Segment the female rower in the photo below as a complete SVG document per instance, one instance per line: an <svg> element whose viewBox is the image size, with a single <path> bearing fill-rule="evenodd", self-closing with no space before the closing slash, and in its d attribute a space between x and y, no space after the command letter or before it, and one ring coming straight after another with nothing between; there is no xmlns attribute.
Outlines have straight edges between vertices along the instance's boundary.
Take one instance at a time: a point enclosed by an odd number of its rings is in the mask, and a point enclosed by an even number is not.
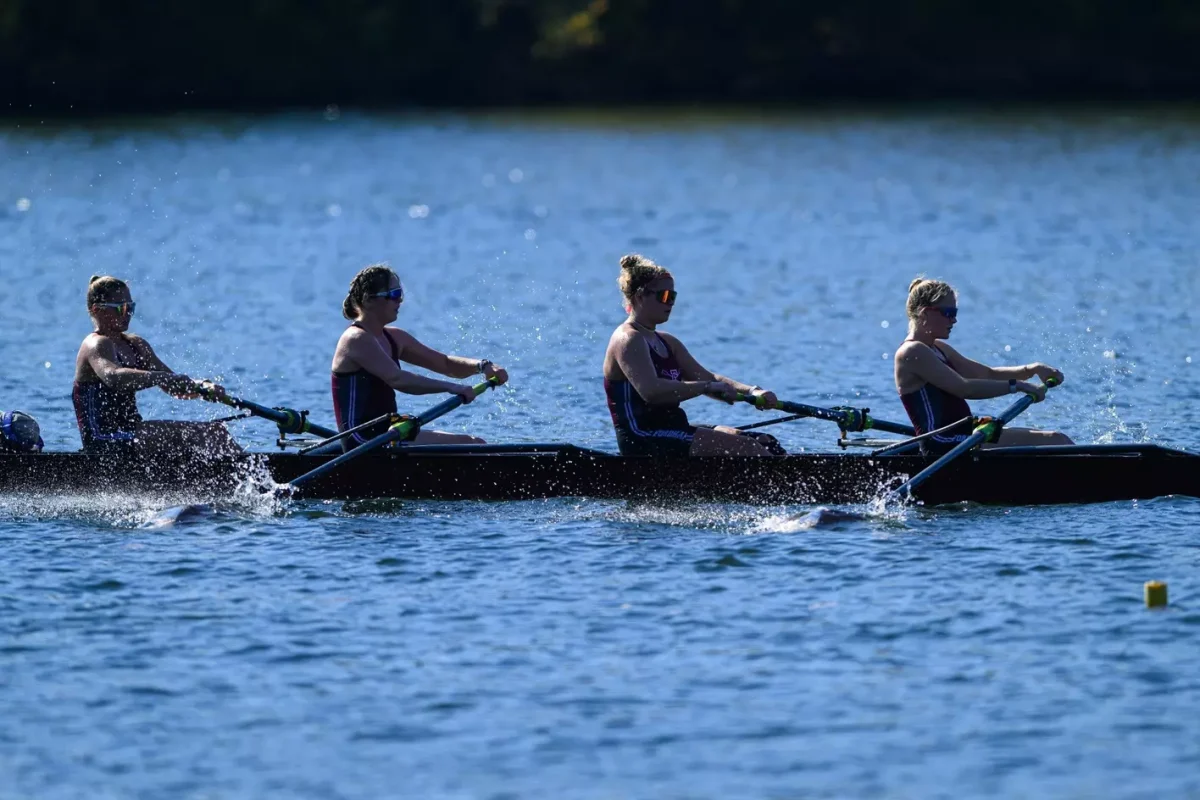
<svg viewBox="0 0 1200 800"><path fill-rule="evenodd" d="M776 405L775 394L713 373L701 366L677 338L656 329L669 319L677 295L670 271L639 255L625 255L620 261L621 272L617 283L625 299L629 318L612 333L603 364L604 385L620 451L623 455L720 455L763 456L784 453L773 436L742 432L726 426L693 426L679 403L705 394L732 403L740 394L754 395L761 410Z"/></svg>
<svg viewBox="0 0 1200 800"><path fill-rule="evenodd" d="M136 392L155 386L180 399L200 398L200 388L218 397L224 395L224 388L210 383L193 381L188 375L175 372L164 363L145 339L127 331L136 307L125 281L109 276L92 276L87 291L87 305L95 330L84 339L78 352L74 377L73 402L84 451L98 453L156 453L168 450L176 453L230 455L242 450L220 422L143 421L137 406Z"/></svg>
<svg viewBox="0 0 1200 800"><path fill-rule="evenodd" d="M946 342L957 319L957 298L955 290L943 281L917 278L910 285L907 302L908 336L898 349L894 359L895 385L918 435L945 427L973 415L966 400L992 398L1019 392L1031 394L1037 403L1044 399L1048 379L1062 383L1063 375L1059 370L1041 363L1008 367L989 367L964 357ZM1058 432L1004 427L995 447L1072 444L1070 437ZM944 452L971 435L973 426L966 422L962 427L934 436L923 442L929 452ZM1034 377L1040 378L1044 384L1027 383Z"/></svg>
<svg viewBox="0 0 1200 800"><path fill-rule="evenodd" d="M453 378L462 380L478 373L502 385L508 378L506 371L486 359L471 359L443 354L423 344L410 334L388 324L396 320L405 293L397 274L385 265L370 265L355 275L343 304L343 315L352 323L339 338L332 364L332 389L335 415L339 432L397 412L396 392L418 395L440 393L456 394L469 404L475 397L473 387L467 383L457 383L425 377L401 369L401 361ZM420 444L454 444L483 443L482 439L467 435L420 430L410 440ZM344 449L349 450L384 432L389 425L386 421L341 440Z"/></svg>

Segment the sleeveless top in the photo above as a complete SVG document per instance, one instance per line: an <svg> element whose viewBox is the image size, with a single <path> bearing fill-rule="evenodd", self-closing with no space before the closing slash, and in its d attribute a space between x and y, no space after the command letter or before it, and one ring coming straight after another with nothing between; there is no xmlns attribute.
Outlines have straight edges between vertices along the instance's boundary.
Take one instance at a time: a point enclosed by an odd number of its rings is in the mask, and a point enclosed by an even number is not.
<svg viewBox="0 0 1200 800"><path fill-rule="evenodd" d="M394 389L380 378L361 368L351 372L332 372L331 384L335 417L338 431L340 432L388 414L395 414L398 410ZM388 426L386 421L342 440L343 449L347 451L384 432ZM392 360L400 367L398 348L393 338L385 329L384 333L388 341ZM357 323L353 323L352 327L363 327Z"/></svg>
<svg viewBox="0 0 1200 800"><path fill-rule="evenodd" d="M971 409L965 400L937 387L927 382L918 390L900 395L901 400L918 435L950 425L972 415ZM945 435L931 437L933 442L940 445L953 445L965 439L970 433L970 429L965 427ZM953 369L943 351L937 345L931 348L941 361Z"/></svg>
<svg viewBox="0 0 1200 800"><path fill-rule="evenodd" d="M605 379L604 385L608 406L619 441L623 436L644 437L676 436L690 440L694 429L690 424L686 414L678 403L650 405L641 397L627 380L615 380ZM656 374L660 378L675 381L681 380L682 370L675 355L663 337L656 332L655 336L667 351L665 356L660 355L647 343Z"/></svg>
<svg viewBox="0 0 1200 800"><path fill-rule="evenodd" d="M142 420L136 401L136 391L131 389L114 389L97 380L83 383L75 382L73 386L73 404L84 451L93 450L119 443L131 443ZM149 369L136 355L132 364L126 362L125 358L118 349L115 360L119 366L140 369ZM122 335L122 340L129 341Z"/></svg>

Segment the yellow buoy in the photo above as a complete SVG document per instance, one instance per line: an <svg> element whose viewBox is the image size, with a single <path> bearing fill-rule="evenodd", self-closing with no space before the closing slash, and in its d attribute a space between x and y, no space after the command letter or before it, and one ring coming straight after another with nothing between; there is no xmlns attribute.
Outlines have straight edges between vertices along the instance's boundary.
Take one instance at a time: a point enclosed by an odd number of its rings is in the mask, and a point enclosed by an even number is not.
<svg viewBox="0 0 1200 800"><path fill-rule="evenodd" d="M1144 596L1146 606L1151 608L1167 606L1168 601L1168 588L1166 583L1159 581L1149 581L1144 584Z"/></svg>

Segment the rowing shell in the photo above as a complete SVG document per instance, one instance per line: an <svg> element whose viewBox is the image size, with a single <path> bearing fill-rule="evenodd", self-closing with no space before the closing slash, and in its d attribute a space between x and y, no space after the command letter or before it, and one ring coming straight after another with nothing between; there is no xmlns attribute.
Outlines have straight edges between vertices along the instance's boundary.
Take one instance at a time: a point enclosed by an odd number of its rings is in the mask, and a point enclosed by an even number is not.
<svg viewBox="0 0 1200 800"><path fill-rule="evenodd" d="M627 457L561 444L534 445L416 445L370 453L305 486L299 496L317 499L366 499L377 498L504 501L559 497L586 497L674 502L685 500L775 504L869 503L919 471L929 462L919 455L873 456L869 454L797 454L774 458L671 458ZM1177 495L1200 497L1200 455L1151 445L1088 445L988 450L967 455L922 485L915 498L928 506L965 501L1002 505L1109 502ZM286 483L332 457L283 453L248 454L237 458L116 462L91 454L58 452L0 455L0 491L43 494L112 491L182 494L201 502L223 496L252 481Z"/></svg>

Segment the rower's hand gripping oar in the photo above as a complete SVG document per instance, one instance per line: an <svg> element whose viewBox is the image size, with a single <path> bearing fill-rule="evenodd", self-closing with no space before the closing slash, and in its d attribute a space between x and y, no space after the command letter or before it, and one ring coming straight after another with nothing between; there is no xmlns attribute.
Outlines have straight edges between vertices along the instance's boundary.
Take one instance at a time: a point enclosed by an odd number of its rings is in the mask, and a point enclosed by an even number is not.
<svg viewBox="0 0 1200 800"><path fill-rule="evenodd" d="M408 437L414 428L418 429L438 418L461 406L464 402L462 397L456 395L413 418L404 418L389 427L387 431L371 439L352 450L337 457L294 479L280 490L284 492L297 489L335 470L345 463L366 453L395 441L399 441ZM476 397L500 384L493 378L472 387Z"/></svg>
<svg viewBox="0 0 1200 800"><path fill-rule="evenodd" d="M311 422L307 416L307 411L298 412L287 408L269 408L253 402L229 395L218 395L209 384L196 382L196 393L209 402L221 403L237 409L248 411L251 415L261 417L275 423L279 428L281 435L311 433L325 438L335 436L337 432Z"/></svg>
<svg viewBox="0 0 1200 800"><path fill-rule="evenodd" d="M916 435L914 429L910 426L873 418L868 413L869 409L836 408L827 409L778 399L773 408L795 415L792 419L806 417L816 418L837 423L843 432L859 432L872 429L909 436ZM760 395L747 395L739 392L737 400L762 408Z"/></svg>
<svg viewBox="0 0 1200 800"><path fill-rule="evenodd" d="M976 427L973 433L916 475L895 489L889 496L902 499L910 498L917 488L944 467L966 452L985 442L993 439L1006 424L1014 419L1037 400L1034 394L1026 394L996 418L988 419ZM1044 385L1047 389L1058 385L1058 381L1051 378L1045 381Z"/></svg>

